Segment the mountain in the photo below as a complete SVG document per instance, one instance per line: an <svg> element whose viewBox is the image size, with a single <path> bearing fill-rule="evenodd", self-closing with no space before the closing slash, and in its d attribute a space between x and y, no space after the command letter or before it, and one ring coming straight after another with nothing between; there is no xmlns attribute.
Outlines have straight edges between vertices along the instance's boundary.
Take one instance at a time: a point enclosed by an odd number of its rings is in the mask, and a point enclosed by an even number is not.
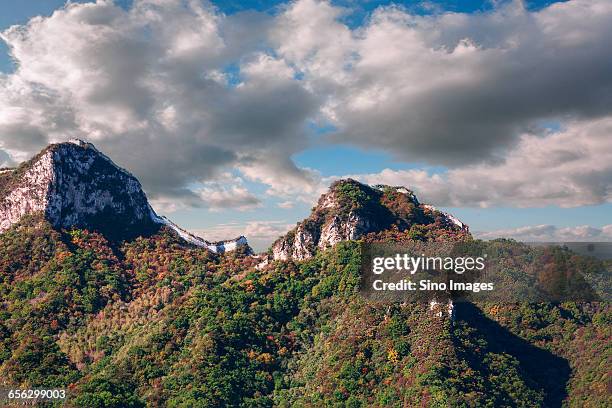
<svg viewBox="0 0 612 408"><path fill-rule="evenodd" d="M4 231L19 222L25 215L40 214L56 228L85 228L101 232L114 239L124 239L153 233L163 226L167 226L191 244L206 247L215 252L221 252L234 249L238 246L248 245L244 237L218 242L210 242L187 232L164 217L159 217L151 207L139 181L130 173L114 164L111 159L96 149L93 144L78 140L50 145L33 158L14 169L4 169L0 174L0 232Z"/></svg>
<svg viewBox="0 0 612 408"><path fill-rule="evenodd" d="M335 181L330 187L329 191L320 197L310 216L298 224L295 228L272 244L273 259L282 260L292 259L303 260L313 257L318 249L325 249L342 241L357 240L370 233L378 233L392 229L403 232L419 226L433 228L438 231L445 231L452 233L469 234L469 227L449 214L439 211L433 206L420 203L414 193L406 188L383 185L369 186L352 179Z"/></svg>
<svg viewBox="0 0 612 408"><path fill-rule="evenodd" d="M247 245L236 245L235 251L210 251L205 242L151 212L138 183L86 143L54 145L17 169L2 173L2 191L3 217L11 220L0 234L0 387L66 389L68 407L416 407L610 407L612 309L609 302L457 302L452 317L431 308L429 303L374 301L360 294L366 241L435 246L457 240L483 250L500 266L504 283L511 289L528 289L560 265L569 277L583 270L591 283L601 276L601 264L586 260L562 248L547 250L508 240L485 242L472 239L465 224L419 201L403 187L367 186L348 179L334 184L320 200L310 216L274 245L286 248L286 259L249 255ZM119 226L109 231L99 222L98 213ZM21 208L15 194L30 202Z"/></svg>

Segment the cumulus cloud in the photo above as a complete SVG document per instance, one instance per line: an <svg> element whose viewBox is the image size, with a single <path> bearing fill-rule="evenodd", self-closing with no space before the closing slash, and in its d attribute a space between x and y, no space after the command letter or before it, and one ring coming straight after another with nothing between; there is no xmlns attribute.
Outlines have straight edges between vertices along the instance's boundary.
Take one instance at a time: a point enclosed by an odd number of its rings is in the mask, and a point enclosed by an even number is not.
<svg viewBox="0 0 612 408"><path fill-rule="evenodd" d="M260 198L251 192L245 187L243 179L235 176L228 172L219 175L216 180L203 182L197 184L191 185L189 189L185 189L179 201L175 195L160 195L151 200L153 206L163 212L173 212L177 210L192 207L206 208L212 211L218 211L230 209L241 211L246 211L253 210L262 206L263 204Z"/></svg>
<svg viewBox="0 0 612 408"><path fill-rule="evenodd" d="M286 198L291 197L296 200L309 202L312 196L319 193L321 177L317 171L305 168L298 168L292 161L285 157L274 154L272 161L256 160L252 160L246 161L238 167L244 177L252 181L260 182L269 186L267 193L274 196Z"/></svg>
<svg viewBox="0 0 612 408"><path fill-rule="evenodd" d="M612 242L612 225L606 225L602 227L594 227L586 225L573 227L560 227L545 224L545 225L525 226L511 229L507 229L487 232L478 232L474 234L481 239L510 238L522 241L549 242L568 241L566 242L589 241L597 241Z"/></svg>
<svg viewBox="0 0 612 408"><path fill-rule="evenodd" d="M260 201L242 185L196 187L221 181L228 168L238 169L246 180L267 184L267 194L281 197L286 208L290 201L306 201L321 191L321 177L315 170L297 167L290 157L312 145L311 123L331 124L335 131L317 140L324 143L343 143L387 151L400 160L446 166L449 170L438 175L419 170L360 175L363 180L394 180L413 187L436 205L552 205L573 206L611 201L610 126L612 119L612 60L607 39L612 38L612 3L607 0L575 0L554 4L535 12L526 10L520 1L501 2L493 11L471 14L438 11L420 16L400 7L379 7L360 27L349 27L341 19L349 11L324 1L302 0L288 3L275 15L251 12L226 16L207 3L182 0L135 0L127 11L107 0L92 3L67 5L49 17L36 17L24 25L11 27L0 34L17 66L15 73L0 74L0 147L9 157L0 159L8 164L25 160L49 142L78 137L92 141L139 178L153 201L178 206L253 208ZM543 129L543 122L561 123L560 133Z"/></svg>
<svg viewBox="0 0 612 408"><path fill-rule="evenodd" d="M250 210L260 206L262 204L260 199L251 193L246 188L239 186L234 186L230 187L217 185L213 187L205 187L198 191L203 201L207 207L213 210L220 210L230 208L235 208L239 210Z"/></svg>
<svg viewBox="0 0 612 408"><path fill-rule="evenodd" d="M350 141L366 147L383 148L400 158L435 164L458 165L497 160L518 142L522 132L537 125L540 120L568 115L578 119L609 115L612 98L612 59L604 39L612 36L612 2L596 0L576 0L552 5L538 12L528 12L520 1L505 3L492 12L471 14L441 13L425 16L413 15L398 7L379 7L364 26L351 30L337 21L338 10L324 2L305 0L292 4L280 18L275 34L279 53L303 72L310 87L328 96L322 111L340 130L331 137L335 141Z"/></svg>
<svg viewBox="0 0 612 408"><path fill-rule="evenodd" d="M90 140L137 176L153 199L173 198L185 204L198 206L217 205L223 201L240 207L248 197L253 205L254 200L241 190L197 192L189 185L218 179L224 170L242 163L270 162L269 151L285 159L276 165L283 172L282 164L289 166L289 171L299 175L300 171L287 158L305 145L303 123L316 109L315 97L293 79L291 67L262 53L260 44L265 34L267 17L258 14L223 16L211 7L195 1L165 0L138 0L126 11L107 0L100 0L95 3L70 4L46 18L36 17L26 25L12 27L1 33L17 65L17 71L0 77L0 146L16 161L24 160L48 143L78 137ZM230 64L239 65L240 83L232 83Z"/></svg>
<svg viewBox="0 0 612 408"><path fill-rule="evenodd" d="M570 122L565 129L543 136L523 133L517 145L504 160L498 163L486 163L453 169L437 174L431 174L423 170L384 170L378 173L355 175L351 177L373 184L405 185L414 189L423 200L442 206L477 206L481 207L498 206L534 207L550 205L558 205L564 207L598 204L612 201L612 117L597 120Z"/></svg>

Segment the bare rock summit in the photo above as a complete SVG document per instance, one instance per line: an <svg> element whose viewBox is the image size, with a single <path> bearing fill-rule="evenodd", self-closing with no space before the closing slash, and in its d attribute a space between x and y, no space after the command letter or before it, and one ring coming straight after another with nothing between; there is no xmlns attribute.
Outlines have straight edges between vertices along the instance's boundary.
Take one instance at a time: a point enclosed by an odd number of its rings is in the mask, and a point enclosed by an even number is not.
<svg viewBox="0 0 612 408"><path fill-rule="evenodd" d="M78 140L50 145L30 160L13 169L0 169L0 234L10 228L27 215L42 215L54 228L84 228L99 231L112 238L124 239L157 231L162 226L167 226L189 243L208 248L215 252L225 252L247 244L245 237L219 242L210 242L185 231L164 217L158 216L150 205L140 183L132 174L118 166L108 157L95 148L93 144Z"/></svg>
<svg viewBox="0 0 612 408"><path fill-rule="evenodd" d="M311 258L318 251L332 246L342 241L357 240L368 234L393 229L405 231L416 225L435 225L439 228L453 231L469 233L468 227L456 218L425 204L421 204L412 191L404 187L383 185L370 186L351 179L335 181L330 187L329 191L321 196L309 217L297 224L295 228L272 244L272 258L279 260L295 259L300 260Z"/></svg>

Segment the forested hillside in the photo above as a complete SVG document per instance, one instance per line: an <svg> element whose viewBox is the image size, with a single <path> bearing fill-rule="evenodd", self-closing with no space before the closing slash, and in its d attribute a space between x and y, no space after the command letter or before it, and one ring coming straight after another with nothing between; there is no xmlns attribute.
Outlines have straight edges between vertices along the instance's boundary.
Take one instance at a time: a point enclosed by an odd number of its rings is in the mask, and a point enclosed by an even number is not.
<svg viewBox="0 0 612 408"><path fill-rule="evenodd" d="M608 303L521 304L517 305L458 304L455 319L437 317L426 305L372 303L359 294L360 243L355 241L340 243L306 261L273 261L257 268L260 259L238 252L222 255L185 243L165 227L155 235L122 242L111 242L98 233L80 229L56 230L41 218L28 217L0 236L0 378L4 384L68 388L67 406L107 407L312 406L366 407L375 406L604 406L610 404L610 343L612 314ZM403 239L416 239L406 230Z"/></svg>

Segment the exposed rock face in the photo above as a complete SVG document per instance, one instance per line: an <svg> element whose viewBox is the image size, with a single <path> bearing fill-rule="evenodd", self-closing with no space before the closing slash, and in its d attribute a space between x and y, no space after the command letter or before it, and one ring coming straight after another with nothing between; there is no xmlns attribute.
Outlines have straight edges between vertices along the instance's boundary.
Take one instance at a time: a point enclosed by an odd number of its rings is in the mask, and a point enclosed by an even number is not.
<svg viewBox="0 0 612 408"><path fill-rule="evenodd" d="M348 240L355 240L372 230L372 226L369 220L354 212L350 212L344 222L339 215L334 215L330 222L325 224L319 242L317 246L322 249L332 246L341 241Z"/></svg>
<svg viewBox="0 0 612 408"><path fill-rule="evenodd" d="M52 166L51 154L45 154L35 163L25 173L22 177L22 182L14 186L7 186L6 189L12 187L12 189L4 198L0 200L0 232L4 231L20 220L23 215L34 212L45 211L48 205L48 196L49 186L54 177ZM2 188L5 182L7 185L9 180L16 170L7 170L2 173Z"/></svg>
<svg viewBox="0 0 612 408"><path fill-rule="evenodd" d="M273 242L272 248L273 258L278 260L282 260L284 261L292 258L293 252L292 247L293 249L293 239L289 239L285 237Z"/></svg>
<svg viewBox="0 0 612 408"><path fill-rule="evenodd" d="M148 202L138 181L129 173L115 165L112 161L95 149L93 145L79 141L52 145L41 152L38 156L11 172L3 174L3 190L8 190L6 194L0 198L0 233L17 222L26 214L42 212L47 220L56 228L85 227L107 231L112 227L117 234L154 227Z"/></svg>
<svg viewBox="0 0 612 408"><path fill-rule="evenodd" d="M429 309L433 312L436 317L444 317L445 311L451 321L455 321L455 305L452 299L448 299L446 302L446 308L443 302L439 302L434 298L430 303Z"/></svg>
<svg viewBox="0 0 612 408"><path fill-rule="evenodd" d="M112 237L125 238L157 230L162 225L166 225L192 244L205 246L216 252L223 252L247 244L244 236L234 240L211 243L189 234L190 239L185 238L187 233L166 219L157 216L150 206L139 182L133 175L116 165L106 156L100 152L91 144L78 140L51 145L32 159L13 170L0 172L0 233L19 222L23 216L30 214L41 214L56 228L86 228L100 231Z"/></svg>
<svg viewBox="0 0 612 408"><path fill-rule="evenodd" d="M403 231L414 225L426 225L436 223L441 228L468 232L467 226L452 216L441 212L430 206L419 203L413 192L403 187L395 187L383 185L368 186L351 179L336 181L327 193L321 196L311 215L286 235L278 239L272 246L273 259L285 260L289 259L302 260L313 257L317 249L324 249L345 240L357 240L367 234L393 228Z"/></svg>

